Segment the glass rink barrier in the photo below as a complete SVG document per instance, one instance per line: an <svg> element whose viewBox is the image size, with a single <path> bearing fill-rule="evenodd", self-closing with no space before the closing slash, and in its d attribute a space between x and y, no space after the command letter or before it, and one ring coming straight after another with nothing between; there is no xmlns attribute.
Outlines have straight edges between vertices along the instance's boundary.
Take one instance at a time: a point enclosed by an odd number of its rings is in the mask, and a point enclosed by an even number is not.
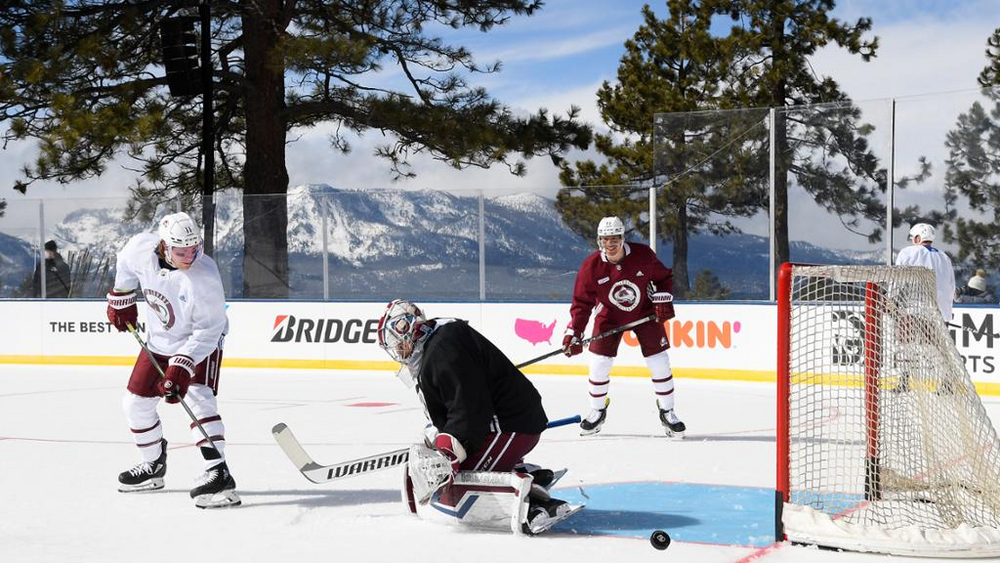
<svg viewBox="0 0 1000 563"><path fill-rule="evenodd" d="M326 184L291 185L285 195L254 195L231 191L215 193L210 214L203 213L201 196L44 197L8 196L0 210L0 298L99 298L113 285L115 253L136 233L155 230L155 220L169 212L187 211L211 238L205 249L219 265L228 298L366 300L405 294L423 300L568 300L575 273L595 245L596 226L602 216L617 215L626 223L626 240L653 243L662 262L675 271L675 294L680 298L708 300L768 300L774 298L774 276L780 262L858 265L890 264L907 242L907 232L913 223L928 222L937 226L936 247L951 254L960 286L982 268L994 303L999 280L991 237L996 236L996 171L1000 166L990 144L1000 133L992 116L1000 106L1000 90L972 90L947 94L784 108L759 108L656 114L653 118L650 168L635 174L577 167L570 185L534 185L522 191L459 185L430 190L332 187ZM60 263L44 267L47 243L57 249Z"/></svg>

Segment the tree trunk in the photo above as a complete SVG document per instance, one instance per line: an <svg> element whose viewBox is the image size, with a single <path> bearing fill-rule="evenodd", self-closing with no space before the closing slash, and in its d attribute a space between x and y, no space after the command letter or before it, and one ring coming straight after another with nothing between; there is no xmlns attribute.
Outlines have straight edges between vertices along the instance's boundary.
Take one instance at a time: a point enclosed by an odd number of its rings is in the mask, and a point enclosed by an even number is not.
<svg viewBox="0 0 1000 563"><path fill-rule="evenodd" d="M775 128L775 155L771 155L776 161L775 186L775 216L771 218L775 223L775 237L776 267L780 268L781 264L790 260L788 224L788 178L791 156L788 152L788 138L786 126L786 116L780 108L776 113ZM786 18L772 12L771 33L772 68L780 69L785 67L787 58L785 39L785 30ZM787 79L775 74L771 92L770 107L783 108L786 102L787 86Z"/></svg>
<svg viewBox="0 0 1000 563"><path fill-rule="evenodd" d="M775 136L776 165L775 180L775 218L775 238L776 266L780 267L782 263L790 261L788 202L788 175L790 156L788 152L788 145L785 114L779 110L776 114L775 125L776 129Z"/></svg>
<svg viewBox="0 0 1000 563"><path fill-rule="evenodd" d="M244 167L244 222L243 297L262 298L288 298L289 292L287 233L287 200L288 178L285 159L285 145L286 127L283 116L284 104L284 72L276 51L281 3L277 0L258 0L242 16L247 85L244 90L246 113L246 161Z"/></svg>

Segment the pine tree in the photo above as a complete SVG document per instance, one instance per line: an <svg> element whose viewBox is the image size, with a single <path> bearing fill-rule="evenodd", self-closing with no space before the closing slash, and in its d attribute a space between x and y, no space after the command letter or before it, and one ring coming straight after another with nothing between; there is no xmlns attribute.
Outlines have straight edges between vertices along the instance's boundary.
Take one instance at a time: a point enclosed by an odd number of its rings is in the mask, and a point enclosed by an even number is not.
<svg viewBox="0 0 1000 563"><path fill-rule="evenodd" d="M619 215L631 229L648 237L648 188L657 187L657 233L673 242L674 295L683 298L689 289L688 262L688 236L701 232L724 233L735 229L724 217L752 215L767 196L763 182L766 162L746 157L746 145L737 145L738 150L724 152L724 157L710 157L746 129L754 127L754 118L747 116L750 123L712 120L710 115L687 113L719 106L732 56L710 30L712 11L701 2L694 0L669 0L669 18L660 21L648 5L642 9L643 23L626 45L615 83L605 82L596 95L601 117L611 132L596 136L595 147L607 160L599 165L589 160L563 165L560 180L565 187L558 193L556 206L567 224L583 237L592 239L601 216ZM653 115L668 112L688 118L654 123ZM757 172L741 175L738 171L757 167Z"/></svg>
<svg viewBox="0 0 1000 563"><path fill-rule="evenodd" d="M992 35L987 41L986 55L989 62L979 76L978 81L983 88L990 88L1000 86L1000 28L997 28Z"/></svg>
<svg viewBox="0 0 1000 563"><path fill-rule="evenodd" d="M886 189L886 172L870 149L867 137L874 129L862 121L860 111L832 77L818 77L808 60L818 49L833 44L868 62L876 53L879 38L865 39L872 26L871 18L861 18L851 25L829 16L835 5L835 0L718 0L714 2L718 14L729 15L734 23L727 38L736 50L750 54L735 66L742 87L737 90L747 97L741 101L749 105L785 108L777 113L775 157L777 161L775 196L776 253L779 263L790 260L788 224L788 192L791 178L823 208L839 217L848 229L874 242L881 238L885 207L882 196ZM897 182L897 189L926 177L927 167L924 161L922 174Z"/></svg>
<svg viewBox="0 0 1000 563"><path fill-rule="evenodd" d="M726 300L730 297L730 292L720 281L716 275L711 272L712 271L707 269L700 271L696 278L693 289L689 296L691 299L710 300Z"/></svg>
<svg viewBox="0 0 1000 563"><path fill-rule="evenodd" d="M216 178L219 189L242 188L244 207L244 297L284 297L288 293L287 208L275 202L288 192L285 149L290 129L328 123L337 131L380 131L390 139L378 152L401 178L413 175L407 164L412 153L424 153L457 168L506 164L516 175L525 173L521 157L548 155L555 158L572 147L587 148L592 132L577 120L575 107L567 119L543 111L521 118L468 80L477 73L497 71L498 65L480 67L466 48L447 44L431 31L436 26L489 30L515 16L531 15L542 6L539 0L399 0L321 1L246 0L212 4L213 88L216 117ZM12 0L0 7L0 122L7 124L4 141L37 139L40 152L14 187L22 193L39 180L67 183L100 175L110 161L122 152L139 162L143 174L133 194L149 207L159 200L200 194L200 99L168 97L160 67L158 27L166 16L181 14L173 1ZM399 68L401 87L389 87L377 74ZM333 150L350 149L345 135L333 134Z"/></svg>
<svg viewBox="0 0 1000 563"><path fill-rule="evenodd" d="M945 187L945 202L949 217L954 219L953 224L946 225L945 240L959 243L958 259L963 262L969 261L973 267L1000 268L1000 27L988 40L987 56L988 64L979 77L979 83L984 87L983 94L991 107L989 109L977 100L967 112L959 115L955 128L947 134L945 143L950 155L946 160ZM958 216L956 206L960 198L964 198L970 208L979 214L979 218Z"/></svg>

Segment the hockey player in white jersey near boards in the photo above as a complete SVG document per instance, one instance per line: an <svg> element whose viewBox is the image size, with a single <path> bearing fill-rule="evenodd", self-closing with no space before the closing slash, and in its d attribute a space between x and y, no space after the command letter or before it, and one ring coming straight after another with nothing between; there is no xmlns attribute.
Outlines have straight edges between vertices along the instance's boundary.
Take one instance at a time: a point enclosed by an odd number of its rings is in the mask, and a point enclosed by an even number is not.
<svg viewBox="0 0 1000 563"><path fill-rule="evenodd" d="M935 229L932 225L925 223L917 223L909 230L909 238L913 245L901 249L896 258L896 265L921 266L931 269L934 273L936 278L937 304L945 323L951 321L955 288L954 268L950 259L946 253L932 246L935 236Z"/></svg>
<svg viewBox="0 0 1000 563"><path fill-rule="evenodd" d="M193 423L192 434L204 458L205 471L190 494L200 509L240 505L234 481L225 460L224 424L217 412L217 396L223 339L228 329L223 287L217 266L211 258L203 254L200 230L186 213L173 213L160 220L158 232L135 235L118 254L114 288L108 295L108 319L120 332L136 326L138 289L147 305L147 345L159 365L158 370L144 351L140 351L128 382L123 408L133 438L140 451L143 461L119 475L121 493L162 489L166 467L167 447L157 409L161 396L169 403L185 402L215 444L209 443Z"/></svg>

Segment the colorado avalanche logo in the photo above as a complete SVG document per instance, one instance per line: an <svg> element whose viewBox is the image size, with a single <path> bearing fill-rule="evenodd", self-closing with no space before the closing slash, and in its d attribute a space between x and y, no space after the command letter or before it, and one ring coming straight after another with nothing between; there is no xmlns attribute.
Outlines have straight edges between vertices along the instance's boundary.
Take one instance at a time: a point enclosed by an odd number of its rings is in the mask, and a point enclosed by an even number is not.
<svg viewBox="0 0 1000 563"><path fill-rule="evenodd" d="M622 310L628 312L634 310L639 304L641 297L640 289L632 282L627 280L621 280L612 285L609 291L609 298L612 303Z"/></svg>
<svg viewBox="0 0 1000 563"><path fill-rule="evenodd" d="M171 304L165 296L153 290L145 289L143 292L148 305L153 310L165 329L169 330L176 323L176 318Z"/></svg>

